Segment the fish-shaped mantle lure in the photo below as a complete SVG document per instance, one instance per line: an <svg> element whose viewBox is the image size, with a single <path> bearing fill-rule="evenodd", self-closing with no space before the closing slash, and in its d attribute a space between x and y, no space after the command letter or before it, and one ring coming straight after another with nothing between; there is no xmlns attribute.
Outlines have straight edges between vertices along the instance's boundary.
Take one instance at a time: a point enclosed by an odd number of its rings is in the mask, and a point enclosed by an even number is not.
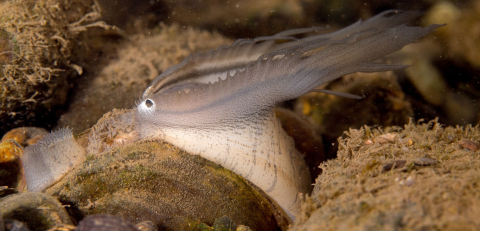
<svg viewBox="0 0 480 231"><path fill-rule="evenodd" d="M180 63L168 69L154 80L144 93L141 101L137 106L135 128L142 139L160 139L175 145L188 152L199 155L241 175L259 187L272 197L287 213L293 220L299 211L300 205L299 193L310 193L311 183L306 163L294 148L292 139L285 134L275 116L273 110L275 104L298 97L313 90L319 86L347 74L358 72L373 72L394 70L407 67L403 65L388 65L374 61L394 52L424 36L441 25L432 25L424 28L408 26L404 24L419 16L417 12L401 12L393 10L384 12L366 21L360 21L346 28L332 33L296 39L293 35L314 31L320 28L296 29L282 32L269 37L262 37L251 40L241 39L228 46L224 46L206 53L191 55ZM277 40L290 40L285 43L278 44Z"/></svg>

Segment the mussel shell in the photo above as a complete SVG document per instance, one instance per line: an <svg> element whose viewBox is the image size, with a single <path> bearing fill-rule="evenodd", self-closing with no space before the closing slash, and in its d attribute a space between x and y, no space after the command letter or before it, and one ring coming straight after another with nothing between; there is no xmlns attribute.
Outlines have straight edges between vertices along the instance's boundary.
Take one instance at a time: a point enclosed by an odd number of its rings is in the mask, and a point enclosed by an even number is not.
<svg viewBox="0 0 480 231"><path fill-rule="evenodd" d="M62 202L71 204L74 209L78 211L74 217L79 221L84 215L95 214L113 214L133 223L148 220L152 221L159 229L174 230L188 230L191 224L202 222L211 226L217 217L228 216L236 223L248 226L255 230L274 230L278 228L286 229L289 221L284 212L278 208L274 202L260 190L236 174L198 156L190 155L168 144L156 142L144 142L127 145L95 156L87 156L87 161L77 167L58 183L45 191L50 194L58 195Z"/></svg>

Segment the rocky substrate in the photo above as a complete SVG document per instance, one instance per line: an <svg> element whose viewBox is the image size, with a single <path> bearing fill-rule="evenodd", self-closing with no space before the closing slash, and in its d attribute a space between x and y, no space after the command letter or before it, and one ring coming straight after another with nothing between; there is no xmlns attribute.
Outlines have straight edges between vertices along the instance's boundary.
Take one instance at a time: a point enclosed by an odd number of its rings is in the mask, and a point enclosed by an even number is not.
<svg viewBox="0 0 480 231"><path fill-rule="evenodd" d="M323 172L317 179L312 196L306 198L301 214L292 230L476 230L480 224L478 217L480 177L480 126L445 127L433 120L428 123L415 124L411 122L403 128L399 127L389 127L384 129L365 126L361 129L351 129L339 139L339 150L337 159L327 161L321 165Z"/></svg>

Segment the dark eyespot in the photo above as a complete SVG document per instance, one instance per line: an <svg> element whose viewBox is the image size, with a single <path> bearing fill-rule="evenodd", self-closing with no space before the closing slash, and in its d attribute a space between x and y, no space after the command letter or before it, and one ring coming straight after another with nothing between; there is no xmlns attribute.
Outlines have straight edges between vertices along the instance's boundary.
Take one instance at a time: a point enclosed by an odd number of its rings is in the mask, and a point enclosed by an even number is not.
<svg viewBox="0 0 480 231"><path fill-rule="evenodd" d="M153 102L152 100L148 99L145 101L145 105L149 108L152 107L154 103Z"/></svg>

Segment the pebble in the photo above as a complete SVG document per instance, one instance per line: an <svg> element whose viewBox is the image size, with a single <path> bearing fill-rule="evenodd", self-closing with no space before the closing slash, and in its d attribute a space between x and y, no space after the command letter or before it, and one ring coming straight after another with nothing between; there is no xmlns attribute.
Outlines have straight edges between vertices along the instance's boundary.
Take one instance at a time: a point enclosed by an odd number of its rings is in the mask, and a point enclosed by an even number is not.
<svg viewBox="0 0 480 231"><path fill-rule="evenodd" d="M415 184L415 182L414 177L411 176L407 177L407 178L405 182L405 185L408 186L413 186L411 185Z"/></svg>
<svg viewBox="0 0 480 231"><path fill-rule="evenodd" d="M129 231L138 231L139 229L132 224L118 217L112 215L102 214L98 214L96 215L92 215L88 216L79 222L78 227L77 225L76 231L110 231L114 230Z"/></svg>
<svg viewBox="0 0 480 231"><path fill-rule="evenodd" d="M385 164L382 169L382 172L391 171L389 170L403 168L405 166L406 162L406 160L397 160L391 163Z"/></svg>
<svg viewBox="0 0 480 231"><path fill-rule="evenodd" d="M466 149L476 152L476 151L480 150L480 144L479 144L476 142L468 140L463 139L463 140L458 141L459 146Z"/></svg>
<svg viewBox="0 0 480 231"><path fill-rule="evenodd" d="M418 158L414 160L414 164L420 166L428 166L433 165L437 163L437 161L429 158Z"/></svg>
<svg viewBox="0 0 480 231"><path fill-rule="evenodd" d="M397 135L390 133L385 133L387 134L383 134L377 137L382 138L383 138L387 140L389 142L394 142L397 136Z"/></svg>
<svg viewBox="0 0 480 231"><path fill-rule="evenodd" d="M0 186L7 186L16 190L22 192L26 190L26 183L23 165L22 161L22 157L24 152L23 148L14 140L9 139L0 143Z"/></svg>
<svg viewBox="0 0 480 231"><path fill-rule="evenodd" d="M19 221L15 220L6 220L5 219L4 224L5 231L29 231L28 227L23 223Z"/></svg>
<svg viewBox="0 0 480 231"><path fill-rule="evenodd" d="M413 177L412 176L409 176L405 179L407 180L403 180L399 181L399 185L406 186L411 186L416 183L415 182L415 181Z"/></svg>
<svg viewBox="0 0 480 231"><path fill-rule="evenodd" d="M408 145L410 146L414 144L414 141L411 139L408 140Z"/></svg>
<svg viewBox="0 0 480 231"><path fill-rule="evenodd" d="M387 139L383 137L377 137L376 139L375 137L375 142L381 144L383 144L388 143L388 139Z"/></svg>

